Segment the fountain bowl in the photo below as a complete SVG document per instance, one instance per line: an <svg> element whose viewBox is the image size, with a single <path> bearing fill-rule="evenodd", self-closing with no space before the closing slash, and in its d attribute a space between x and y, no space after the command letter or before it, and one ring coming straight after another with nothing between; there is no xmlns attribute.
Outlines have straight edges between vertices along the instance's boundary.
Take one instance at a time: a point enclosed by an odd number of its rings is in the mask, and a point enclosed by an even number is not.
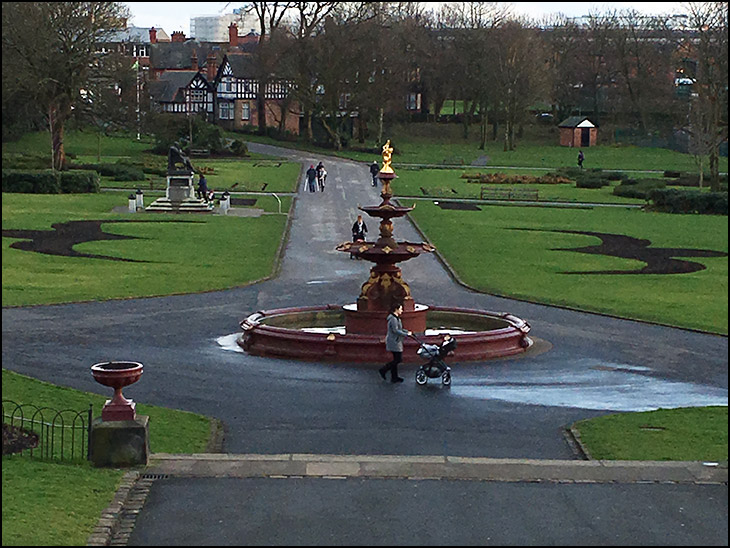
<svg viewBox="0 0 730 548"><path fill-rule="evenodd" d="M239 323L243 331L236 341L246 352L253 355L301 360L343 363L381 363L393 357L385 349L386 312L376 321L382 328L382 333L346 333L346 309L352 310L353 305L330 305L284 308L255 312ZM530 327L527 322L510 314L473 309L427 305L425 334L417 333L419 339L428 344L440 344L447 333L459 340L453 357L458 361L480 361L523 353L533 344L528 335ZM423 360L416 354L420 343L408 337L404 343L403 362L417 363Z"/></svg>

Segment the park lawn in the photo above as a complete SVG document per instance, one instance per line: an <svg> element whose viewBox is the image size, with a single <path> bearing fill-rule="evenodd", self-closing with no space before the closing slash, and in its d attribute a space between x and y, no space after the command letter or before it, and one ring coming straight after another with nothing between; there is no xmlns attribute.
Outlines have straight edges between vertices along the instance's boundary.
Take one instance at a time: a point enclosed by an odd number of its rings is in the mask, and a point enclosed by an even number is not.
<svg viewBox="0 0 730 548"><path fill-rule="evenodd" d="M395 149L393 156L393 167L399 176L401 168L408 164L429 165L459 164L466 167L483 157L487 157L487 168L516 167L553 169L577 165L577 149L558 145L559 137L556 127L543 128L532 127L535 136L518 139L514 151L503 151L503 140L487 141L484 151L478 148L478 126L472 125L469 139L463 139L461 124L419 123L395 126L383 135L384 140L390 139ZM673 171L698 172L693 155L660 148L650 148L625 145L600 144L584 150L586 168L598 168L606 170L651 171ZM369 163L375 160L382 163L381 143L367 142L362 144L350 139L349 148L338 151L320 148L301 142L293 143L255 135L247 135L245 140L347 158ZM726 173L728 169L728 158L719 157L719 171ZM354 149L370 146L375 152L362 152Z"/></svg>
<svg viewBox="0 0 730 548"><path fill-rule="evenodd" d="M728 258L688 258L706 266L705 270L687 274L567 274L571 272L641 269L645 263L634 260L573 252L569 249L599 244L600 240L594 236L514 229L589 231L624 235L652 241L650 247L707 249L728 253L728 220L726 216L676 215L615 208L575 209L532 207L480 206L481 211L443 210L429 201L419 201L411 216L465 284L483 292L685 328L727 334L728 308Z"/></svg>
<svg viewBox="0 0 730 548"><path fill-rule="evenodd" d="M125 471L121 469L97 468L88 463L63 463L30 459L28 454L3 455L2 464L2 546L38 546L85 545L102 512L110 503ZM154 452L191 454L205 451L211 431L211 419L192 413L138 403L137 412L150 417L150 449ZM92 403L95 417L100 414L102 406L109 397L57 386L2 369L2 397L17 403L83 411ZM129 387L130 394L124 394L133 397L134 387Z"/></svg>
<svg viewBox="0 0 730 548"><path fill-rule="evenodd" d="M719 406L670 409L661 409L645 412L612 414L576 422L572 427L578 431L582 443L594 459L613 460L669 460L692 461L728 461L728 408Z"/></svg>
<svg viewBox="0 0 730 548"><path fill-rule="evenodd" d="M300 178L301 165L297 163L291 162L243 158L239 159L192 159L193 165L196 170L205 170L208 188L219 194L224 191L239 192L294 193ZM102 176L100 187L105 188L114 188L134 190L139 189L143 191L154 190L165 190L167 185L166 178L158 175L145 174L145 179L136 181L117 181L112 177ZM198 179L197 175L193 183L197 186Z"/></svg>
<svg viewBox="0 0 730 548"><path fill-rule="evenodd" d="M64 138L64 149L67 155L89 156L88 161L96 162L98 154L104 157L133 158L149 150L153 145L153 139L149 136L143 134L138 142L134 136L128 135L118 135L114 136L100 135L92 130L81 131L75 130L65 131ZM42 156L48 156L50 169L50 161L51 139L48 131L26 133L17 141L2 142L2 153L18 153Z"/></svg>
<svg viewBox="0 0 730 548"><path fill-rule="evenodd" d="M489 173L504 173L514 175L544 175L546 171L524 170L490 170L482 169L402 169L398 171L398 177L391 185L391 189L397 197L421 197L425 196L449 199L479 199L482 185L462 178L462 174ZM576 188L575 184L536 184L526 183L486 185L491 189L520 190L537 190L539 201L552 201L594 203L645 204L645 200L621 197L613 195L613 189L618 185L617 181L598 189Z"/></svg>
<svg viewBox="0 0 730 548"><path fill-rule="evenodd" d="M66 257L29 252L10 248L15 239L3 237L3 306L14 306L178 294L231 288L247 284L271 274L287 221L286 215L263 215L257 218L213 215L180 216L173 214L143 214L135 215L111 213L113 207L128 204L119 193L71 195L26 195L5 193L2 202L3 229L50 230L53 224L73 220L93 219L97 220L132 219L139 222L103 225L104 231L132 236L139 239L89 242L76 245L74 249L80 252L144 261L139 263L80 257Z"/></svg>

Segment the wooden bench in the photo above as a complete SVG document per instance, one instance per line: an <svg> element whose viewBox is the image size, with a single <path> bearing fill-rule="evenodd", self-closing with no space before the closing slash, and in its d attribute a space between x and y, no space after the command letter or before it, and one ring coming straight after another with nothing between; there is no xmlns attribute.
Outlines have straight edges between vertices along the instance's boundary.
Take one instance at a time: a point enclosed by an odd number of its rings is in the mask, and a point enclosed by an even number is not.
<svg viewBox="0 0 730 548"><path fill-rule="evenodd" d="M210 155L210 150L208 149L190 149L190 156L193 157L209 157Z"/></svg>
<svg viewBox="0 0 730 548"><path fill-rule="evenodd" d="M502 188L494 188L493 186L483 185L480 192L480 199L485 200L491 199L506 200L538 200L538 190L534 189Z"/></svg>

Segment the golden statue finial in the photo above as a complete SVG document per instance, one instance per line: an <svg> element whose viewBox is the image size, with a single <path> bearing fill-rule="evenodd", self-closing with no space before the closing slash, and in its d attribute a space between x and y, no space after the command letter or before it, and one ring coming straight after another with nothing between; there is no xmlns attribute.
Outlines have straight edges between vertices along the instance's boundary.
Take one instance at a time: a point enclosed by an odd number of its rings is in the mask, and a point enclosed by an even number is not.
<svg viewBox="0 0 730 548"><path fill-rule="evenodd" d="M385 144L382 149L383 162L383 166L380 172L383 173L394 173L394 172L391 166L391 160L393 149L390 145L390 139Z"/></svg>

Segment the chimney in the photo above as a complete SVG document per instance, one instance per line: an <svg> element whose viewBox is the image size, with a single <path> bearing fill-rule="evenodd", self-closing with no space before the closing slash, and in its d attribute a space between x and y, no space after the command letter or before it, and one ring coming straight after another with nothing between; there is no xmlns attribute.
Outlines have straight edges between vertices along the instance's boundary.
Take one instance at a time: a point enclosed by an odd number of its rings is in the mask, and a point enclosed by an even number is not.
<svg viewBox="0 0 730 548"><path fill-rule="evenodd" d="M197 54L195 50L193 50L191 57L191 70L196 71L200 70L199 69L198 60Z"/></svg>
<svg viewBox="0 0 730 548"><path fill-rule="evenodd" d="M234 22L229 25L229 47L233 48L238 46L238 31L237 26Z"/></svg>
<svg viewBox="0 0 730 548"><path fill-rule="evenodd" d="M185 42L185 35L183 32L179 31L174 31L172 34L171 40L173 43L178 42Z"/></svg>
<svg viewBox="0 0 730 548"><path fill-rule="evenodd" d="M212 82L215 78L217 74L217 58L215 52L210 52L207 57L206 67L207 69L206 75L209 82Z"/></svg>
<svg viewBox="0 0 730 548"><path fill-rule="evenodd" d="M153 44L157 43L157 30L153 27L152 26L149 30L149 39L151 44Z"/></svg>

